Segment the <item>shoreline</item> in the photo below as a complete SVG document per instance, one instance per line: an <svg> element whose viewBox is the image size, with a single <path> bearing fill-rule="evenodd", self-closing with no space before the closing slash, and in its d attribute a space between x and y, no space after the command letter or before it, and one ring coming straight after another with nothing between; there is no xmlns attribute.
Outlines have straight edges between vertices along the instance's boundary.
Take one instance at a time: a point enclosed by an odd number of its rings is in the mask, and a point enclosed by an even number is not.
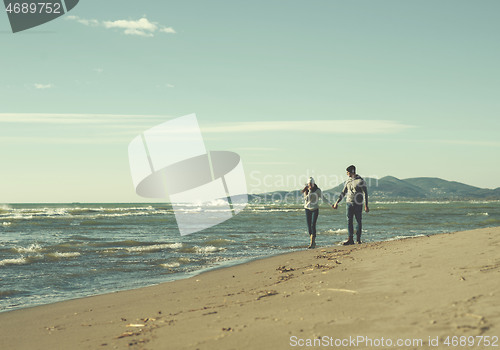
<svg viewBox="0 0 500 350"><path fill-rule="evenodd" d="M256 257L244 258L236 260L226 261L214 266L208 267L182 274L182 277L167 280L152 284L135 287L119 289L111 291L106 291L101 293L79 296L72 298L51 302L43 304L33 305L10 309L4 310L0 310L0 315L4 313L12 312L51 305L93 297L97 297L105 295L137 290L139 289L157 286L168 283L172 283L178 281L195 277L201 274L220 269L228 268L242 264L248 263L255 260L265 259L269 257L264 256L260 257ZM296 252L294 251L290 252L285 252L272 256Z"/></svg>
<svg viewBox="0 0 500 350"><path fill-rule="evenodd" d="M181 277L150 284L134 287L127 287L110 291L105 291L101 293L78 296L72 298L60 300L43 304L32 305L4 310L0 310L0 314L33 308L45 306L71 301L110 294L136 290L161 285L195 277L201 274L207 273L215 270L229 268L254 261L297 252L307 249L307 244L304 244L304 248L298 248L294 250L282 252L271 256L264 256L250 257L233 260L225 261L213 266L205 267L201 269L183 273ZM450 232L438 233L440 232L428 235L424 234L420 234L412 236L400 236L380 241L374 241L362 244L369 244L386 242L402 240L428 236L452 233ZM320 249L338 247L342 247L341 243L345 240L341 240L334 245L326 246L319 246L315 249Z"/></svg>
<svg viewBox="0 0 500 350"><path fill-rule="evenodd" d="M110 348L155 349L230 348L291 348L290 338L311 339L329 335L334 336L366 335L374 337L435 336L442 340L447 335L483 335L500 336L500 287L497 283L500 271L500 259L496 253L500 244L500 226L473 230L414 237L350 246L327 246L309 250L294 251L203 271L189 277L145 287L7 311L0 313L0 336L7 349L38 349L61 348L84 349Z"/></svg>

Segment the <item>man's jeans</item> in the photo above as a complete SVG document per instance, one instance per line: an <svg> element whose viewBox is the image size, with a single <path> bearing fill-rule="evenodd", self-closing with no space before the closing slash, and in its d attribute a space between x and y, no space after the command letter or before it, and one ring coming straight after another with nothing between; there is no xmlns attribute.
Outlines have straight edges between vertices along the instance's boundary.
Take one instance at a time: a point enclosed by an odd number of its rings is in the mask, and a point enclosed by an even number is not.
<svg viewBox="0 0 500 350"><path fill-rule="evenodd" d="M356 233L357 239L360 239L362 231L362 208L363 208L362 204L348 203L347 202L346 210L347 208L348 230L349 240L353 240L353 220L355 216L357 224L356 229Z"/></svg>

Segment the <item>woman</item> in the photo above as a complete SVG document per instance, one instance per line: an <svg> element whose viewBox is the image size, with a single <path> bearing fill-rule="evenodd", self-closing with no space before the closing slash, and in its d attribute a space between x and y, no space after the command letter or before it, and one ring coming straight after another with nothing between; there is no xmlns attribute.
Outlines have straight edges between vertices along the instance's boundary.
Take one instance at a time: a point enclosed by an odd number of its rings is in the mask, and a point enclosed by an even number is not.
<svg viewBox="0 0 500 350"><path fill-rule="evenodd" d="M315 242L316 234L316 223L318 218L319 212L319 202L318 204L320 198L331 206L330 202L325 197L322 193L321 189L316 185L314 179L310 177L305 187L302 191L304 198L305 202L304 206L306 215L308 231L310 236L310 244L307 249L312 249L316 246Z"/></svg>

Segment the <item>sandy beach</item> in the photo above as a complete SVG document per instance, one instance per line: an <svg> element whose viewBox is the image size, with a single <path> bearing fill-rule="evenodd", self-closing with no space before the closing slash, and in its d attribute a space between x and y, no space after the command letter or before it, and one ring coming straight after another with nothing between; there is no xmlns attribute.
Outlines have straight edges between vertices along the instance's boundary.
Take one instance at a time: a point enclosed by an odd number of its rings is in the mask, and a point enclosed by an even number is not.
<svg viewBox="0 0 500 350"><path fill-rule="evenodd" d="M323 247L275 256L231 267L214 270L186 279L154 286L8 312L0 313L0 345L2 349L239 349L352 348L450 349L445 341L470 341L468 348L499 348L500 320L500 227L344 247L340 246Z"/></svg>

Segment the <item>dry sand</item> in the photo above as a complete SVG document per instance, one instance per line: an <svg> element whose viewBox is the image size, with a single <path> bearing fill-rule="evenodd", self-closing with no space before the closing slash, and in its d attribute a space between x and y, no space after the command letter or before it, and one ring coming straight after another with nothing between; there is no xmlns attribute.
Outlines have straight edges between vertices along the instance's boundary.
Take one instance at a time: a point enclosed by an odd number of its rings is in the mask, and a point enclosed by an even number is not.
<svg viewBox="0 0 500 350"><path fill-rule="evenodd" d="M300 349L299 342L320 341L324 344L352 337L368 337L374 342L372 347L365 344L323 347L333 349L386 349L388 341L422 339L424 346L393 346L392 349L454 349L443 343L448 336L474 336L475 346L461 349L500 349L500 341L493 347L476 346L481 336L500 337L500 227L345 247L335 246L290 253L212 271L187 279L139 289L80 299L0 314L0 349L20 349ZM429 337L440 342L438 346L428 346Z"/></svg>

